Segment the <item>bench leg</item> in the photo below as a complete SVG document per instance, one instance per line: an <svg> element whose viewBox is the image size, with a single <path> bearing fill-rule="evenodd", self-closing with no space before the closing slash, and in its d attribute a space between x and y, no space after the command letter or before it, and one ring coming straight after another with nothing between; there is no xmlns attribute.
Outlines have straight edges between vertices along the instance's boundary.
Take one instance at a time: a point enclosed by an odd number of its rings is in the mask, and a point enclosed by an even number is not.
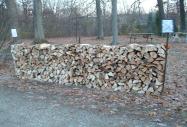
<svg viewBox="0 0 187 127"><path fill-rule="evenodd" d="M130 42L131 44L131 39L132 39L130 36Z"/></svg>
<svg viewBox="0 0 187 127"><path fill-rule="evenodd" d="M147 36L146 43L148 43L148 39L149 39Z"/></svg>

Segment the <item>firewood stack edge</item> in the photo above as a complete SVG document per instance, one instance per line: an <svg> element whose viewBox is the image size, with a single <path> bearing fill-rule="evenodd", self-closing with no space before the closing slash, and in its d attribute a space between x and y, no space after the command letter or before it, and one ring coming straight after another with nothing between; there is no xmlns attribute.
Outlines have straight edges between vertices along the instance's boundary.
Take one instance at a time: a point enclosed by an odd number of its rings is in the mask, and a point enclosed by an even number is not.
<svg viewBox="0 0 187 127"><path fill-rule="evenodd" d="M11 51L14 62L16 75L21 79L30 79L45 82L49 82L61 84L83 85L89 88L104 89L108 89L116 91L124 91L128 92L133 91L142 94L152 94L156 95L160 94L162 90L164 85L163 81L165 64L165 47L162 45L145 45L131 44L125 47L123 46L92 45L88 44L68 44L62 45L42 44L34 45L16 44L11 46Z"/></svg>

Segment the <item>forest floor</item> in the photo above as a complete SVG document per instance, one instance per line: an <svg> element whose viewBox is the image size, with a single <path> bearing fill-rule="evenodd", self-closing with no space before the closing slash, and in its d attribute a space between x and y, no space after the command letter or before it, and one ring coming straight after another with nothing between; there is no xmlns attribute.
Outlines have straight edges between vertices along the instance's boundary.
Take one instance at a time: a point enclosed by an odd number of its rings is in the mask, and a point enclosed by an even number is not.
<svg viewBox="0 0 187 127"><path fill-rule="evenodd" d="M103 44L110 45L111 43L112 37L110 36L105 36L103 40L99 40L94 36L90 37L80 37L80 43L93 44ZM75 43L79 43L79 38L76 39L76 37L57 37L55 38L47 38L47 39L50 43L57 44L64 44ZM122 35L124 36L119 36L118 39L119 44L124 45L129 44L130 42L130 37L127 35ZM136 43L144 44L145 41L146 43L146 38L144 38L140 36L141 37L136 37L136 40L132 39L131 42ZM153 40L152 43L162 42L162 44L165 40L162 38L155 36L153 36ZM25 43L30 43L33 41L30 39L22 39L21 41ZM148 42L151 43L150 39L149 38Z"/></svg>
<svg viewBox="0 0 187 127"><path fill-rule="evenodd" d="M159 126L178 127L187 127L187 44L183 43L171 43L171 49L169 49L166 80L166 83L163 95L159 96L146 96L138 95L134 93L127 93L108 91L100 91L93 89L89 89L81 87L63 86L56 84L39 83L39 82L27 80L19 80L14 74L14 70L12 62L4 63L0 63L0 89L8 86L18 91L39 93L43 95L38 97L38 100L44 101L50 98L54 101L50 102L55 106L59 106L63 105L69 107L75 107L81 110L85 110L98 113L105 114L109 116L115 116L121 118L125 115L130 117L131 119L142 120L147 120L152 123L155 123L151 125L147 124L145 126L151 126L155 127ZM82 43L99 43L110 44L111 37L104 38L106 40L97 41L94 36L89 38L82 38ZM54 38L48 40L53 43L63 44L69 42L73 43L76 39L68 38ZM129 38L124 36L119 38L120 43L125 45L129 42ZM165 39L159 38L155 38L154 43L160 42L163 43ZM127 124L123 124L124 127L130 127L134 124L127 122ZM31 40L23 40L23 42L31 42Z"/></svg>

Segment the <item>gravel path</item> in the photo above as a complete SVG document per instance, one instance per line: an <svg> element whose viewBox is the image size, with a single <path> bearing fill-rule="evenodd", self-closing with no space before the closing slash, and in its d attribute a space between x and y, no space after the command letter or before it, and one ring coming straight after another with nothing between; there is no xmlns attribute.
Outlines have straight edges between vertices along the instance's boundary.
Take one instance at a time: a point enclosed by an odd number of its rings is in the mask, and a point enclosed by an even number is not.
<svg viewBox="0 0 187 127"><path fill-rule="evenodd" d="M143 120L140 118L130 118L125 115L125 114L118 116L120 115L105 115L101 113L98 113L84 110L76 108L77 107L69 107L52 103L54 100L47 99L43 99L42 95L38 93L26 92L19 92L14 89L5 87L4 86L0 86L0 126L3 127L144 127L149 126L147 127L152 127L167 126L164 124L159 124L154 122Z"/></svg>

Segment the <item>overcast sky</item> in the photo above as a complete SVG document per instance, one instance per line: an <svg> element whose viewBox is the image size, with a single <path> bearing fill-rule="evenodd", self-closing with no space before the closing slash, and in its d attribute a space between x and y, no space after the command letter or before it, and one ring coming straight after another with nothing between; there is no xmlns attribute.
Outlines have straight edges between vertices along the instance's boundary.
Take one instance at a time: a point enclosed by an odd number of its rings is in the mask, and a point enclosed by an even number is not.
<svg viewBox="0 0 187 127"><path fill-rule="evenodd" d="M140 6L146 11L144 12L149 12L150 10L155 9L156 3L157 5L157 0L139 0L141 1L141 5ZM124 6L127 10L127 8L129 9L133 2L134 4L134 2L138 0L117 0L118 4L118 12L124 12ZM85 4L87 3L89 3L94 0L79 0L77 1L84 2ZM108 0L108 3L107 3L110 7L111 5L111 0ZM52 2L53 1L59 1L57 0L48 0ZM61 0L64 1L71 1L69 0Z"/></svg>
<svg viewBox="0 0 187 127"><path fill-rule="evenodd" d="M141 2L141 7L144 7L142 8L146 11L144 12L149 12L150 10L155 9L156 3L157 5L157 0L141 0L142 4ZM124 8L124 5L128 7L130 7L130 5L136 0L118 0L118 10L120 13L120 10Z"/></svg>

